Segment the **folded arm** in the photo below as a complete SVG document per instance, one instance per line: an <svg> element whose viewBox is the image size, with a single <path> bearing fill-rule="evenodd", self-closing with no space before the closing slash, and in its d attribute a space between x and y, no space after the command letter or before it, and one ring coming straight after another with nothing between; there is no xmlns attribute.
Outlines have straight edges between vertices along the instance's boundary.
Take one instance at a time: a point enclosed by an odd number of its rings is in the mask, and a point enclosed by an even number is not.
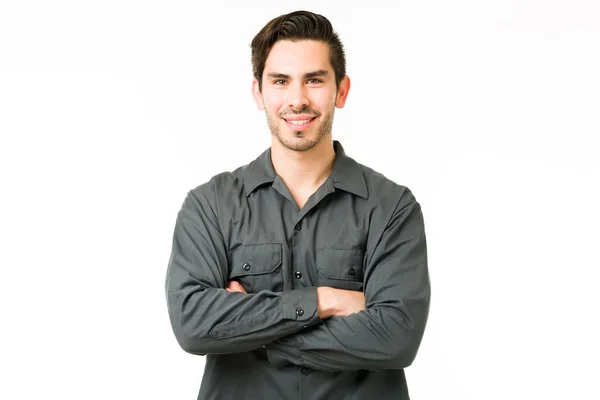
<svg viewBox="0 0 600 400"><path fill-rule="evenodd" d="M166 293L169 317L177 341L185 351L195 354L232 353L251 351L277 339L301 331L303 327L317 324L321 322L317 309L317 297L316 288L312 287L283 292L262 291L246 295L225 290L228 279L227 249L218 224L218 219L210 200L214 201L214 190L210 183L189 192L178 214L174 231L172 249L166 277Z"/></svg>
<svg viewBox="0 0 600 400"><path fill-rule="evenodd" d="M338 371L363 369L368 370L406 368L414 359L421 342L429 312L430 286L427 263L426 242L423 219L420 206L409 191L399 203L380 240L366 268L365 279L365 293L366 309L347 316L332 316L322 324L277 340L266 346L269 361L276 366L282 366L290 363L320 370Z"/></svg>

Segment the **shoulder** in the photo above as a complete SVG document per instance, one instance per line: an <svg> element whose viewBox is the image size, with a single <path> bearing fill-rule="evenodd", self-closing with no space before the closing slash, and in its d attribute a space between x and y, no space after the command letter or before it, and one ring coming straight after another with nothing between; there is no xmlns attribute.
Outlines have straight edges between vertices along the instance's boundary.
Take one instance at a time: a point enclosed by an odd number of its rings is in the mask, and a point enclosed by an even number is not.
<svg viewBox="0 0 600 400"><path fill-rule="evenodd" d="M359 163L369 194L368 202L376 206L382 206L396 210L403 208L411 204L416 203L416 199L410 188L391 179L381 172L373 169L363 164Z"/></svg>
<svg viewBox="0 0 600 400"><path fill-rule="evenodd" d="M252 163L241 166L232 171L225 171L215 174L208 180L196 186L188 191L185 201L184 206L188 203L199 204L197 203L205 202L211 205L211 207L216 208L220 198L229 198L236 194L236 197L242 195L244 190L244 178L247 170Z"/></svg>

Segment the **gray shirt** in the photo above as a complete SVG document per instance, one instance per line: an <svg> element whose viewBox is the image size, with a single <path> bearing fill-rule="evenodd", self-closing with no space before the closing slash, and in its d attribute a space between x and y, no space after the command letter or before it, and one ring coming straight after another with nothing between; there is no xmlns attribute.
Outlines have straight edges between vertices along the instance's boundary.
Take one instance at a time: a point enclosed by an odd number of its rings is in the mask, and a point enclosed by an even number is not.
<svg viewBox="0 0 600 400"><path fill-rule="evenodd" d="M177 342L187 352L207 357L198 399L295 399L325 400L344 399L409 399L404 370L415 359L425 328L429 311L430 291L424 223L420 205L407 187L399 185L347 156L339 142L334 140L336 157L331 175L300 209L282 179L274 173L270 148L254 161L231 172L222 173L188 192L176 220L166 282L166 293L170 319ZM317 311L317 286L364 291L367 309L345 317L336 316L321 320ZM223 290L231 279L239 281L249 294Z"/></svg>

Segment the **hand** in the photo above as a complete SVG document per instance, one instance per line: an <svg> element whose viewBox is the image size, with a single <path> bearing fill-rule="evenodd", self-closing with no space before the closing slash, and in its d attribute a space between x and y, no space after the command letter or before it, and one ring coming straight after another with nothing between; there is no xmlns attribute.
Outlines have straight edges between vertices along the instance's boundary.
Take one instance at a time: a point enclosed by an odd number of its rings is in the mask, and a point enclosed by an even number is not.
<svg viewBox="0 0 600 400"><path fill-rule="evenodd" d="M332 316L347 316L351 314L356 313L366 308L364 293L358 291L330 288L332 287L317 287L318 313L322 320Z"/></svg>
<svg viewBox="0 0 600 400"><path fill-rule="evenodd" d="M247 294L246 290L244 288L238 281L232 280L230 282L229 280L228 286L224 289L227 290L229 292L238 292L242 293Z"/></svg>

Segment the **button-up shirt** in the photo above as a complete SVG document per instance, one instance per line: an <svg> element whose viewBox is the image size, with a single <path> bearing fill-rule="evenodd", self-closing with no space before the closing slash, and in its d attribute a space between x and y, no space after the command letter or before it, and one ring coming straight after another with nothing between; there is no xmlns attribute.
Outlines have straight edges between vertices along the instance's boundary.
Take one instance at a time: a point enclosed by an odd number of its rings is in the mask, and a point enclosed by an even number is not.
<svg viewBox="0 0 600 400"><path fill-rule="evenodd" d="M207 356L198 399L295 399L325 400L344 399L409 399L404 369L413 362L422 339L429 311L430 291L424 224L421 208L411 191L347 156L339 142L333 141L336 155L332 172L301 209L273 167L270 147L252 162L233 171L219 174L187 193L176 220L166 282L166 294L171 325L179 345L189 353ZM321 319L317 310L317 290L321 286L364 292L366 308L357 313ZM224 290L232 279L240 282L248 294Z"/></svg>

